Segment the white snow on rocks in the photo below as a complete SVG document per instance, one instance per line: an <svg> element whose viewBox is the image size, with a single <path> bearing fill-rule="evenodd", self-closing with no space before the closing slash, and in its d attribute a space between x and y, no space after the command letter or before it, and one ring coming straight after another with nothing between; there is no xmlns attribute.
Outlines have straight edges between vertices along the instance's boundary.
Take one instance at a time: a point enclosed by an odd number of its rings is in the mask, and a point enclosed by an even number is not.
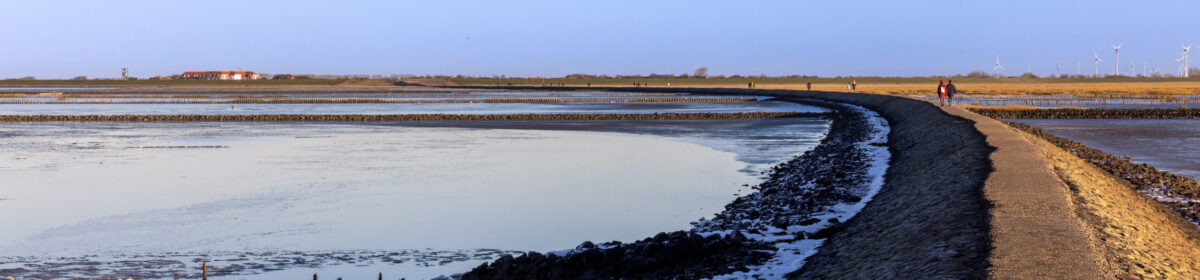
<svg viewBox="0 0 1200 280"><path fill-rule="evenodd" d="M804 226L793 225L784 230L773 228L769 231L758 234L746 234L749 238L766 242L772 242L789 239L798 234L815 232L832 225L832 221L844 222L855 216L878 193L885 182L884 178L891 155L887 148L887 139L890 129L888 122L875 112L856 105L842 104L866 116L872 133L868 140L857 143L857 148L869 156L867 160L866 173L868 180L865 187L865 194L859 202L836 204L824 213L812 216L820 222ZM786 274L800 269L805 263L806 258L816 253L826 239L797 239L793 241L778 242L773 245L778 249L772 258L762 265L749 267L750 271L741 271L715 277L711 279L783 279ZM727 234L728 230L720 233Z"/></svg>

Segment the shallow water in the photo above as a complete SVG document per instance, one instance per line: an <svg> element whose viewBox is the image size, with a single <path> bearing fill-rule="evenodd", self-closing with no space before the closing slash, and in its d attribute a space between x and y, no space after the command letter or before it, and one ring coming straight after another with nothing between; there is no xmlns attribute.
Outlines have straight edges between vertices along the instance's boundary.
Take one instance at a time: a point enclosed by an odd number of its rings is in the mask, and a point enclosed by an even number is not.
<svg viewBox="0 0 1200 280"><path fill-rule="evenodd" d="M1200 120L1171 120L1123 119L1117 120L1099 119L1059 120L1027 119L1013 120L1014 121L1034 126L1060 137L1072 140L1116 156L1129 155L1134 163L1147 163L1157 168L1200 181Z"/></svg>
<svg viewBox="0 0 1200 280"><path fill-rule="evenodd" d="M67 91L90 90L112 90L116 88L107 88L85 87L0 87L0 92L30 92L53 91Z"/></svg>
<svg viewBox="0 0 1200 280"><path fill-rule="evenodd" d="M178 260L178 270L194 271L202 259L215 266L265 262L269 267L242 269L242 273L268 272L251 278L288 279L317 272L350 275L394 275L421 278L465 270L502 252L475 248L548 251L572 247L582 241L635 240L660 232L688 228L688 222L714 214L737 194L749 192L743 185L758 183L757 172L815 146L827 129L828 121L809 119L603 122L515 122L355 124L253 123L38 123L6 124L0 131L0 182L0 212L22 214L0 216L6 230L0 232L0 269L53 262L52 256L76 257L94 255L76 263L139 260Z"/></svg>
<svg viewBox="0 0 1200 280"><path fill-rule="evenodd" d="M345 104L144 104L0 104L0 113L7 115L158 115L179 114L194 115L312 114L515 114L538 113L671 113L704 112L724 113L739 112L826 112L822 108L779 101L754 101L752 102L727 102L713 103L709 102L683 103L580 103L558 104L524 103L450 103L392 104L363 103Z"/></svg>

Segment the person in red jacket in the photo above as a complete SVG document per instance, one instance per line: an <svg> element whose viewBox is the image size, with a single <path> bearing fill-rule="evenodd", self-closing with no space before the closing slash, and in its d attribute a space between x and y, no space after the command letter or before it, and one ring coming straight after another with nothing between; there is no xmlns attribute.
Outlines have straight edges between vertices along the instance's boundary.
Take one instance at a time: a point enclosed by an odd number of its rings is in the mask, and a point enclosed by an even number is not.
<svg viewBox="0 0 1200 280"><path fill-rule="evenodd" d="M938 99L940 106L945 106L945 100L947 97L946 85L945 85L944 81L940 80L939 83L937 91L938 97Z"/></svg>

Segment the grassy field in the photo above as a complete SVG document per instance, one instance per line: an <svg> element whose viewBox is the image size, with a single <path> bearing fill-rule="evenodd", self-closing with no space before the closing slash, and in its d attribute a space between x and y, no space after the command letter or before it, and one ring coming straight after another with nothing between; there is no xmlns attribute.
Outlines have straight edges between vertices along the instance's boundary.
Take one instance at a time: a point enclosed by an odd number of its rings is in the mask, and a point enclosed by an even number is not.
<svg viewBox="0 0 1200 280"><path fill-rule="evenodd" d="M813 83L813 90L828 91L847 91L846 82L857 81L857 92L888 94L921 95L934 94L938 80L953 80L962 94L1015 95L1046 94L1069 94L1085 96L1160 95L1200 95L1200 78L1135 78L1127 77L1070 79L1050 78L1006 78L1002 79L982 78L909 77L903 78L861 77L856 78L743 78L695 79L682 78L564 79L451 79L455 84L464 85L538 86L544 84L575 86L604 86L631 87L636 83L652 87L665 87L669 83L671 87L707 87L746 88L751 81L759 89L806 89L806 83Z"/></svg>
<svg viewBox="0 0 1200 280"><path fill-rule="evenodd" d="M563 78L533 79L516 79L468 78L444 80L428 79L415 82L428 85L529 86L554 85L612 87L633 87L635 83L651 87L690 87L723 88L746 88L752 81L757 89L807 89L806 84L812 82L812 90L829 91L847 91L846 82L857 81L857 92L888 94L923 95L934 94L938 80L954 80L961 93L991 95L1035 95L1066 94L1095 97L1117 97L1131 95L1200 95L1200 78L1141 78L1123 77L1067 79L1061 78L1001 78L891 77L848 77L844 78L712 78L708 79L680 78L567 79ZM361 87L379 88L390 87L394 81L386 80L263 80L241 81L185 80L0 80L0 87L164 87L193 88L235 88L342 87L350 88Z"/></svg>

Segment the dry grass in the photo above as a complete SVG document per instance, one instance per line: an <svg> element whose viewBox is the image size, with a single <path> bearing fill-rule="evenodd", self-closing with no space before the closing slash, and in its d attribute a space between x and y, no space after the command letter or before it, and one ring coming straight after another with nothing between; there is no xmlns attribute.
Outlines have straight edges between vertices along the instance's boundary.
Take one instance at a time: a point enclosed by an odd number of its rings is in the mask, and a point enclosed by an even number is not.
<svg viewBox="0 0 1200 280"><path fill-rule="evenodd" d="M963 94L996 95L1037 95L1068 94L1085 97L1119 97L1131 95L1171 96L1176 95L1200 95L1200 82L1096 82L1092 83L1082 82L1034 82L1026 83L1004 82L956 82L957 89ZM859 82L855 91L868 93L910 95L934 95L938 83L867 83ZM782 84L760 83L755 85L755 89L775 89L806 90L806 84ZM737 88L747 88L746 84L674 84L670 87ZM822 91L844 92L848 91L845 84L814 83L811 90ZM664 85L650 85L658 88Z"/></svg>
<svg viewBox="0 0 1200 280"><path fill-rule="evenodd" d="M990 109L995 110L1035 110L1039 109L1038 107L1022 105L1016 105L994 106L967 105L956 105L956 107L962 108L968 110Z"/></svg>
<svg viewBox="0 0 1200 280"><path fill-rule="evenodd" d="M1200 231L1195 226L1157 202L1136 192L1127 183L1049 143L1025 132L1018 132L1036 145L1042 146L1048 158L1052 161L1054 169L1061 179L1070 186L1076 214L1089 228L1093 251L1105 258L1101 266L1107 269L1106 273L1118 279L1191 279L1200 273L1200 263L1194 259L1200 255Z"/></svg>
<svg viewBox="0 0 1200 280"><path fill-rule="evenodd" d="M1132 83L955 83L960 93L969 94L994 95L1037 95L1068 94L1085 97L1118 97L1130 95L1160 95L1164 96L1179 95L1200 95L1200 83L1194 82L1165 82L1137 83ZM936 84L894 84L866 85L860 84L858 88L864 92L912 95L931 95L935 93Z"/></svg>

